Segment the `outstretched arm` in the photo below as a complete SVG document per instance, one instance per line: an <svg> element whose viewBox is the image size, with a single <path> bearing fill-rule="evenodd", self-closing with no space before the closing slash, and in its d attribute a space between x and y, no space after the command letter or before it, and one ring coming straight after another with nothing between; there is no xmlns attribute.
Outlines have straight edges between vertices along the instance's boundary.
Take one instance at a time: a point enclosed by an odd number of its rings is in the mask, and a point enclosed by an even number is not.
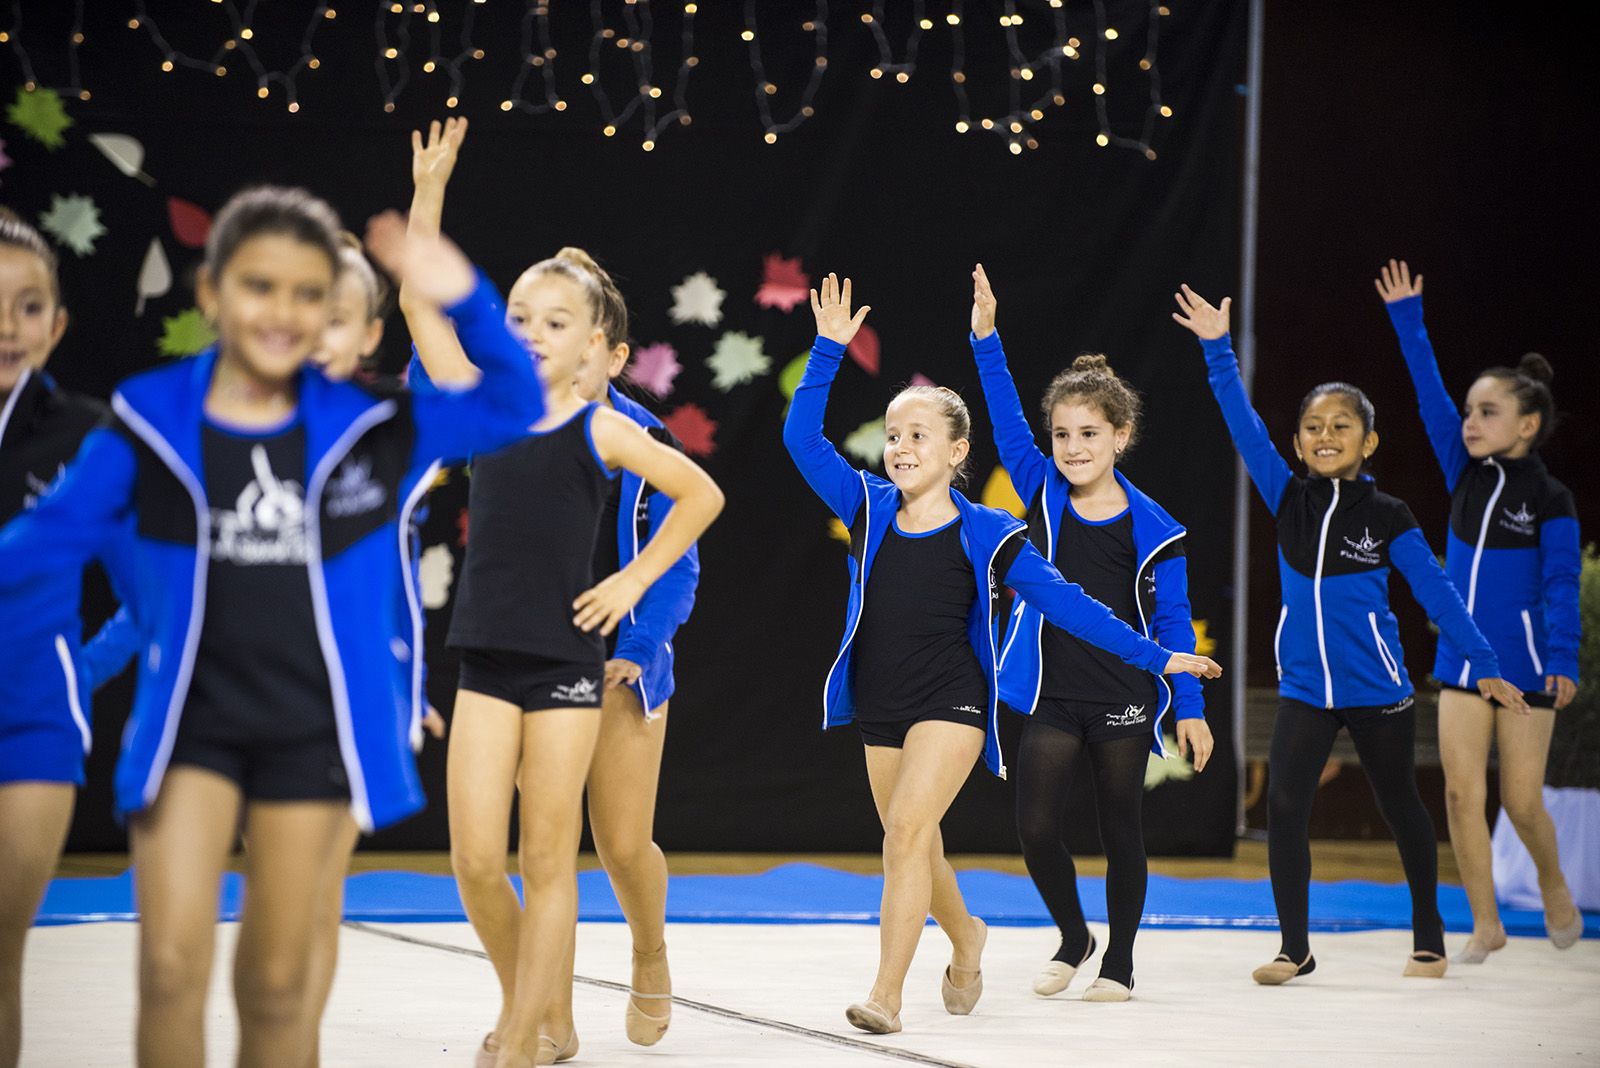
<svg viewBox="0 0 1600 1068"><path fill-rule="evenodd" d="M468 126L466 118L450 118L443 124L431 122L426 140L420 131L412 132L414 194L407 226L409 235L423 242L440 237L444 196ZM432 384L447 389L473 385L479 380L479 370L463 347L450 320L437 303L419 295L414 286L402 281L398 301L420 362Z"/></svg>
<svg viewBox="0 0 1600 1068"><path fill-rule="evenodd" d="M1375 281L1375 287L1383 300L1400 343L1404 360L1413 382L1428 438L1443 471L1448 489L1452 489L1470 460L1461 437L1462 419L1444 384L1433 348L1424 325L1422 300L1423 276L1419 274L1413 277L1406 262L1391 259Z"/></svg>
<svg viewBox="0 0 1600 1068"><path fill-rule="evenodd" d="M823 421L829 390L848 346L871 306L851 312L851 281L847 277L841 284L832 272L822 282L821 291L811 290L811 301L818 332L800 382L793 396L783 430L783 441L804 478L840 520L849 526L866 500L861 473L844 460L823 433Z"/></svg>
<svg viewBox="0 0 1600 1068"><path fill-rule="evenodd" d="M1025 504L1040 490L1051 462L1037 446L1020 397L1009 371L995 324L997 302L983 266L978 263L973 271L974 289L970 340L1001 461L1012 481L1014 488Z"/></svg>

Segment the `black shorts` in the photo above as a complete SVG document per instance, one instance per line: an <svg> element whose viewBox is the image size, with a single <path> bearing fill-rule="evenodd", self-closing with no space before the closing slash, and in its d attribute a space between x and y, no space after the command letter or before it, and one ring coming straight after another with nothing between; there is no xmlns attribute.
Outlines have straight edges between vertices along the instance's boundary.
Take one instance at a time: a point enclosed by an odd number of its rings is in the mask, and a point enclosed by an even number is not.
<svg viewBox="0 0 1600 1068"><path fill-rule="evenodd" d="M1523 695L1526 703L1530 708L1534 708L1554 710L1555 704L1555 695L1551 693L1542 691L1525 691ZM1451 691L1469 694L1476 697L1483 697L1476 688L1469 688L1450 685L1443 685L1440 691ZM1502 707L1499 702L1492 699L1488 699L1493 706Z"/></svg>
<svg viewBox="0 0 1600 1068"><path fill-rule="evenodd" d="M1377 717L1397 715L1403 713L1414 714L1415 700L1414 695L1409 695L1392 704L1384 706L1354 706L1328 709L1280 695L1279 706L1280 714L1287 711L1331 716L1343 729L1354 730L1352 723L1359 724Z"/></svg>
<svg viewBox="0 0 1600 1068"><path fill-rule="evenodd" d="M460 660L459 688L509 702L524 711L566 707L601 707L604 689L604 662L586 663L554 660L516 651L476 649L462 649Z"/></svg>
<svg viewBox="0 0 1600 1068"><path fill-rule="evenodd" d="M1126 702L1108 703L1040 697L1032 717L1035 721L1076 736L1087 744L1096 744L1135 736L1148 738L1153 734L1156 705L1153 699L1138 703Z"/></svg>
<svg viewBox="0 0 1600 1068"><path fill-rule="evenodd" d="M920 722L933 721L958 723L988 731L988 711L983 705L974 703L935 708L911 717L891 720L857 716L856 721L864 745L903 748L905 739L911 727Z"/></svg>
<svg viewBox="0 0 1600 1068"><path fill-rule="evenodd" d="M296 741L235 743L199 738L180 731L169 765L184 765L208 769L236 783L247 801L302 801L349 800L350 794L348 779L336 736L322 736Z"/></svg>

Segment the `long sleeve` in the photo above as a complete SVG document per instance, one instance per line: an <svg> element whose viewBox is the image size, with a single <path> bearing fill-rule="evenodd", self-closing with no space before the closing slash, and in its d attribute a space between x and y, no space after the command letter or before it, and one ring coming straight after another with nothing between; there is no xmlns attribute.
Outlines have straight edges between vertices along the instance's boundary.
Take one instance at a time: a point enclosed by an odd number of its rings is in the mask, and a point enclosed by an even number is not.
<svg viewBox="0 0 1600 1068"><path fill-rule="evenodd" d="M824 435L823 422L829 390L846 350L845 346L819 336L814 342L801 381L794 394L783 429L783 440L803 477L834 514L848 526L865 503L865 489L861 474L842 457Z"/></svg>
<svg viewBox="0 0 1600 1068"><path fill-rule="evenodd" d="M1549 660L1545 666L1547 674L1564 676L1577 682L1579 676L1579 649L1581 626L1579 591L1582 564L1578 521L1569 515L1547 520L1540 527L1540 560Z"/></svg>
<svg viewBox="0 0 1600 1068"><path fill-rule="evenodd" d="M1040 491L1052 462L1037 446L1014 381L1008 370L998 330L981 339L968 334L979 373L980 382L993 427L994 439L1002 465L1006 470L1019 497L1026 505Z"/></svg>
<svg viewBox="0 0 1600 1068"><path fill-rule="evenodd" d="M1387 304L1386 308L1396 333L1407 368L1413 382L1426 433L1443 472L1448 490L1452 490L1470 460L1461 438L1462 419L1444 384L1424 323L1422 297L1416 296Z"/></svg>
<svg viewBox="0 0 1600 1068"><path fill-rule="evenodd" d="M58 486L39 501L37 507L16 516L0 532L0 594L62 571L80 569L103 552L106 541L123 529L122 518L131 511L136 468L134 449L115 429L96 429L87 436Z"/></svg>
<svg viewBox="0 0 1600 1068"><path fill-rule="evenodd" d="M1474 623L1456 588L1448 578L1420 530L1413 525L1391 541L1390 558L1410 586L1414 597L1452 645L1463 652L1471 666L1470 682L1474 684L1480 679L1499 677L1501 672L1496 655L1488 641Z"/></svg>
<svg viewBox="0 0 1600 1068"><path fill-rule="evenodd" d="M137 625L128 606L124 604L100 628L90 640L83 645L81 655L88 688L92 691L119 675L128 665L140 648L141 638Z"/></svg>
<svg viewBox="0 0 1600 1068"><path fill-rule="evenodd" d="M423 466L437 459L462 460L476 453L492 451L518 439L544 415L544 390L530 353L505 329L503 306L492 283L480 273L475 291L448 311L464 351L482 374L477 384L460 390L445 391L413 388L413 408L417 430L412 459L413 466Z"/></svg>
<svg viewBox="0 0 1600 1068"><path fill-rule="evenodd" d="M1194 654L1196 646L1187 578L1186 556L1175 554L1160 560L1154 565L1153 572L1156 582L1156 600L1151 629L1155 639L1165 651ZM1200 679L1181 673L1170 678L1174 693L1174 714L1176 719L1204 718L1204 702Z"/></svg>
<svg viewBox="0 0 1600 1068"><path fill-rule="evenodd" d="M689 616L693 608L699 575L698 546L693 545L646 591L634 610L634 619L626 637L618 643L614 657L646 665L661 646L670 641ZM664 494L656 493L650 499L650 520L652 537L664 521L673 501ZM608 536L611 532L604 530L600 536Z"/></svg>
<svg viewBox="0 0 1600 1068"><path fill-rule="evenodd" d="M1081 587L1064 579L1056 568L1043 558L1019 530L1011 539L1020 544L1020 549L1004 574L1003 581L1029 604L1038 609L1049 622L1075 636L1115 655L1130 665L1158 674L1162 673L1170 657L1168 650L1138 634L1102 603L1086 594Z"/></svg>
<svg viewBox="0 0 1600 1068"><path fill-rule="evenodd" d="M1294 475L1273 444L1266 426L1251 405L1241 378L1229 335L1201 341L1208 369L1208 380L1229 429L1231 437L1269 511L1276 515L1285 489Z"/></svg>

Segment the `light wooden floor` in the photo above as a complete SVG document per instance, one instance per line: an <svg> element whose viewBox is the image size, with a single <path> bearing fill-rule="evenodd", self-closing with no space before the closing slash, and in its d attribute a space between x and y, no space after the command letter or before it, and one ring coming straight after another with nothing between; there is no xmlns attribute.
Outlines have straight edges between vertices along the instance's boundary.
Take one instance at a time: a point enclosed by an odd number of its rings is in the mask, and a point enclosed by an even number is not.
<svg viewBox="0 0 1600 1068"><path fill-rule="evenodd" d="M672 874L747 874L765 871L785 863L808 862L857 873L877 874L882 872L881 856L870 854L667 853ZM1404 876L1395 847L1392 842L1313 841L1313 877L1321 881L1354 880L1402 883ZM1233 858L1151 858L1150 869L1153 874L1191 878L1265 879L1268 874L1265 842L1241 840ZM447 852L359 852L352 857L351 871L397 870L444 874L451 873ZM121 874L128 866L127 854L72 854L64 857L57 872L61 876L100 876ZM949 857L956 869L986 869L1024 875L1023 858L1015 854L963 854ZM1454 857L1449 845L1439 846L1439 878L1443 883L1460 883ZM1086 875L1104 875L1105 863L1101 856L1076 858L1079 872ZM599 867L594 853L580 854L580 871ZM508 857L508 870L515 870L515 857Z"/></svg>

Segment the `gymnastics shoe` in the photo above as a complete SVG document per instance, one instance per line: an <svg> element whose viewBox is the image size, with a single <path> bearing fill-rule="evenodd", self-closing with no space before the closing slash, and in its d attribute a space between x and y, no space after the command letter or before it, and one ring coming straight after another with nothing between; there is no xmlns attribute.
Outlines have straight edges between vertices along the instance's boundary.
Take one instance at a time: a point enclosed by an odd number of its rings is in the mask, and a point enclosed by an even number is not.
<svg viewBox="0 0 1600 1068"><path fill-rule="evenodd" d="M1430 951L1417 951L1410 955L1403 970L1403 976L1408 977L1433 978L1443 978L1447 969L1447 959L1441 954Z"/></svg>
<svg viewBox="0 0 1600 1068"><path fill-rule="evenodd" d="M958 971L972 973L972 978L965 985L957 986L952 981L953 974L958 970L952 963L944 972L941 981L941 993L944 1005L948 1013L956 1015L967 1015L972 1011L982 994L983 984L981 968L962 968ZM987 926L981 919L973 917L972 922L976 928L978 939L978 953L980 957L987 940Z"/></svg>
<svg viewBox="0 0 1600 1068"><path fill-rule="evenodd" d="M540 1065L560 1063L574 1058L579 1051L579 1041L575 1028L564 1044L558 1048L552 1038L542 1033L539 1037L539 1046L536 1064Z"/></svg>
<svg viewBox="0 0 1600 1068"><path fill-rule="evenodd" d="M1087 949L1077 965L1071 965L1059 960L1052 960L1046 963L1036 976L1033 985L1034 992L1039 996L1048 997L1065 990L1077 972L1089 959L1097 948L1095 939L1091 932Z"/></svg>
<svg viewBox="0 0 1600 1068"><path fill-rule="evenodd" d="M1309 954L1304 962L1297 965L1287 954L1280 953L1274 960L1254 970L1251 976L1255 982L1262 985L1281 985L1296 977L1308 974L1315 969L1315 958Z"/></svg>
<svg viewBox="0 0 1600 1068"><path fill-rule="evenodd" d="M1131 999L1131 988L1117 981L1101 977L1095 980L1084 992L1082 1000L1086 1002L1123 1002Z"/></svg>
<svg viewBox="0 0 1600 1068"><path fill-rule="evenodd" d="M1551 927L1547 919L1546 924L1548 937L1557 948L1564 950L1570 948L1582 938L1584 930L1584 918L1582 912L1575 909L1575 916L1571 923L1565 927L1559 929Z"/></svg>
<svg viewBox="0 0 1600 1068"><path fill-rule="evenodd" d="M1460 952L1451 958L1451 963L1460 965L1481 964L1485 962L1489 954L1504 947L1507 941L1503 926L1496 937L1486 942L1480 941L1475 937L1469 939Z"/></svg>
<svg viewBox="0 0 1600 1068"><path fill-rule="evenodd" d="M637 990L639 962L661 956L664 960L665 944L656 951L647 955L634 950L634 986L629 991L629 998L625 1014L625 1032L630 1042L643 1046L653 1045L662 1038L669 1028L672 1014L672 998L669 978L669 993L647 993ZM661 1015L649 1014L637 1005L636 1001L658 1002L664 1010Z"/></svg>
<svg viewBox="0 0 1600 1068"><path fill-rule="evenodd" d="M491 1031L486 1034L475 1054L475 1068L495 1068L498 1059L499 1045L495 1032Z"/></svg>
<svg viewBox="0 0 1600 1068"><path fill-rule="evenodd" d="M850 1005L845 1012L846 1019L852 1026L867 1032L877 1034L889 1034L901 1032L900 1015L889 1017L883 1009L874 1002L867 1001Z"/></svg>

